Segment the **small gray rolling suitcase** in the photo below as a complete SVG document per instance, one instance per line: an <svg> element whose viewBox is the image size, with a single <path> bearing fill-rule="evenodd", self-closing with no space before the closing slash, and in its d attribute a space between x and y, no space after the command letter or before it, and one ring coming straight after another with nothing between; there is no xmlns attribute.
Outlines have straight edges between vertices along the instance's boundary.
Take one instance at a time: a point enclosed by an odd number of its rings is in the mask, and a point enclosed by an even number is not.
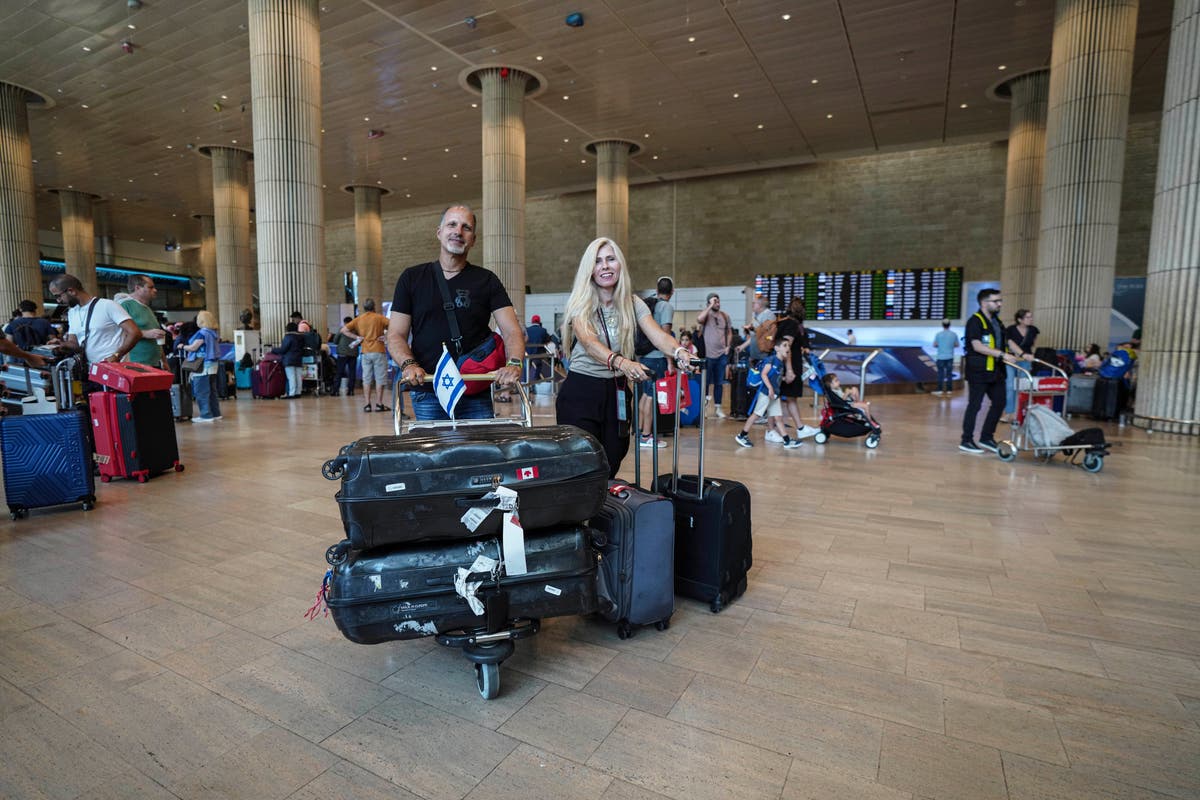
<svg viewBox="0 0 1200 800"><path fill-rule="evenodd" d="M1093 406L1095 387L1098 376L1093 374L1074 374L1069 377L1068 390L1065 402L1065 412L1069 414L1090 414Z"/></svg>

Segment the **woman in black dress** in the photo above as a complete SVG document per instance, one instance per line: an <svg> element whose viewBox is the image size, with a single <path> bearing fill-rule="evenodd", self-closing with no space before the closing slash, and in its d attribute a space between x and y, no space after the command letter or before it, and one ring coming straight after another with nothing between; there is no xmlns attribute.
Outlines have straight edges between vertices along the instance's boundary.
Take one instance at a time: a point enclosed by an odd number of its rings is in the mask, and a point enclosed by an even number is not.
<svg viewBox="0 0 1200 800"><path fill-rule="evenodd" d="M776 339L788 338L792 341L790 361L786 365L780 389L786 423L789 416L796 428L798 439L814 435L818 429L804 424L800 416L799 399L803 393L803 383L802 376L808 363L810 350L809 335L804 323L805 319L805 305L802 297L794 296L791 300L784 316L779 319L776 330Z"/></svg>
<svg viewBox="0 0 1200 800"><path fill-rule="evenodd" d="M1029 369L1033 360L1036 341L1040 331L1033 323L1033 313L1027 309L1019 309L1014 318L1015 324L1008 327L1004 333L1008 349L1020 359L1026 362L1024 366ZM1016 409L1017 379L1023 375L1011 364L1006 366L1007 376L1005 413L1000 421L1004 423L1011 422Z"/></svg>

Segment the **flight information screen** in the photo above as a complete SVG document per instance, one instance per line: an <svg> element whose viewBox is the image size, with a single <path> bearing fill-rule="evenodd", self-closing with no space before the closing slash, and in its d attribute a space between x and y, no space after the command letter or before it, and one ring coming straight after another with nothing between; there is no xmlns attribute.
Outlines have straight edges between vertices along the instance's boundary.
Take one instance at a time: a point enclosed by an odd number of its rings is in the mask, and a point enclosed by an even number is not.
<svg viewBox="0 0 1200 800"><path fill-rule="evenodd" d="M961 312L962 268L958 267L925 268L765 275L755 277L755 291L767 298L769 308L782 314L793 297L799 296L804 300L807 320L936 320L959 317Z"/></svg>

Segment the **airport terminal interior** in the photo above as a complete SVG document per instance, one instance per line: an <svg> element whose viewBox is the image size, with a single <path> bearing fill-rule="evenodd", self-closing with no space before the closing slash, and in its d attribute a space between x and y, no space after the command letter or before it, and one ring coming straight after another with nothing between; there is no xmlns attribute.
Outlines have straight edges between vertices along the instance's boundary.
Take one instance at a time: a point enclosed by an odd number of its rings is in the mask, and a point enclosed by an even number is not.
<svg viewBox="0 0 1200 800"><path fill-rule="evenodd" d="M212 310L227 340L251 306L266 344L277 342L293 308L325 330L367 297L388 299L403 268L437 258L434 230L445 206L466 202L479 211L480 235L470 259L500 275L524 323L560 308L586 245L599 234L624 244L639 293L665 274L678 286L677 320L690 328L712 286L744 320L760 276L935 268L956 270L956 334L976 307L972 287L1004 284L1005 316L1032 307L1045 345L1080 351L1127 324L1142 338L1133 406L1110 420L1068 415L1072 429L1098 427L1112 445L1099 472L1023 450L1010 460L959 451L966 385L942 395L920 380L864 384L883 431L877 447L839 437L786 450L752 427L753 449L735 443L741 420L704 417L704 475L745 484L752 498L753 561L745 594L714 614L707 603L679 596L669 626L624 636L599 616L551 617L502 664L499 696L485 701L464 655L429 638L364 645L348 641L318 605L328 548L346 535L324 463L350 441L394 431L391 413L363 413L361 394L256 400L246 388L223 402L218 423L174 425L184 471L96 484L96 507L43 509L0 523L0 794L5 800L398 799L1156 800L1200 797L1200 563L1197 326L1200 0L1130 0L704 0L467 3L382 0L0 0L0 298L55 303L44 287L62 269L109 297L127 273L162 274L160 301L173 320ZM941 326L929 309L895 319L871 307L860 317L810 316L809 326L839 334L854 327L907 346ZM702 451L698 425L669 436L683 472L694 473ZM617 477L648 483L654 449L634 445ZM531 394L533 425L555 424L554 388L544 381ZM821 413L808 388L799 404L809 426ZM1141 293L1135 317L1117 295L1134 284ZM657 451L659 473L671 471L671 447Z"/></svg>

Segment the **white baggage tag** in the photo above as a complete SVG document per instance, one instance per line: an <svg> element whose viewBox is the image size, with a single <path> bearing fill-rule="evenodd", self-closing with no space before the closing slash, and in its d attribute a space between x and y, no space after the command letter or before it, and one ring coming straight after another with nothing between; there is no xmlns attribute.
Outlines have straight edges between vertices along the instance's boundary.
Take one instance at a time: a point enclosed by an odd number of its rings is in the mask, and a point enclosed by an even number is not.
<svg viewBox="0 0 1200 800"><path fill-rule="evenodd" d="M517 511L506 512L503 523L502 550L506 574L510 576L523 575L528 572L525 551L525 543L523 530Z"/></svg>
<svg viewBox="0 0 1200 800"><path fill-rule="evenodd" d="M454 582L456 593L465 599L474 613L478 616L482 616L485 612L485 608L482 602L475 596L482 583L477 581L467 582L467 576L473 573L494 573L498 561L489 557L481 555L475 559L470 569L458 567Z"/></svg>
<svg viewBox="0 0 1200 800"><path fill-rule="evenodd" d="M518 494L513 490L503 486L498 486L495 490L483 495L480 500L496 500L496 504L491 507L477 506L471 508L459 519L471 532L475 532L489 514L494 510L499 510L506 513L517 511Z"/></svg>

